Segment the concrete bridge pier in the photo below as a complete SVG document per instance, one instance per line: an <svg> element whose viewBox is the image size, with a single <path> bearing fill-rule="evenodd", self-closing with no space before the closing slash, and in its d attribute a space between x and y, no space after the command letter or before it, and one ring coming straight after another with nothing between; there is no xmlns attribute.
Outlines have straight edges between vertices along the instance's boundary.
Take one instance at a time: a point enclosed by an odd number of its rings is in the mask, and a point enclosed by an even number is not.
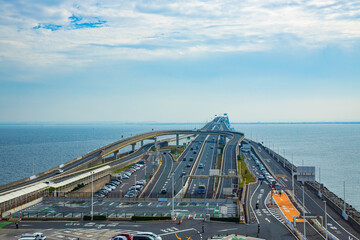
<svg viewBox="0 0 360 240"><path fill-rule="evenodd" d="M118 159L117 158L117 154L119 153L119 150L115 150L117 151L113 152L114 156L114 160Z"/></svg>
<svg viewBox="0 0 360 240"><path fill-rule="evenodd" d="M132 148L132 152L134 152L135 151L136 143L132 143L134 144L131 144Z"/></svg>
<svg viewBox="0 0 360 240"><path fill-rule="evenodd" d="M179 134L176 134L176 147L178 150L179 146Z"/></svg>
<svg viewBox="0 0 360 240"><path fill-rule="evenodd" d="M141 147L143 147L144 143L143 139L141 142Z"/></svg>

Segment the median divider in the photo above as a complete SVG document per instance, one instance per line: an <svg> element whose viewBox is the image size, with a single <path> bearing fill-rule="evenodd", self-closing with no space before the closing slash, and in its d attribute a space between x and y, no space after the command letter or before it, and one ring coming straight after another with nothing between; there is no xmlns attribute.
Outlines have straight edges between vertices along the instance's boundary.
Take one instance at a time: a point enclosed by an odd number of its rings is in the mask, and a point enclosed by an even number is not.
<svg viewBox="0 0 360 240"><path fill-rule="evenodd" d="M139 196L138 195L138 199L139 197L140 199L147 190L154 180L156 175L157 175L161 167L162 163L162 160L161 162L158 166L154 174L141 192ZM171 153L170 156L172 157Z"/></svg>

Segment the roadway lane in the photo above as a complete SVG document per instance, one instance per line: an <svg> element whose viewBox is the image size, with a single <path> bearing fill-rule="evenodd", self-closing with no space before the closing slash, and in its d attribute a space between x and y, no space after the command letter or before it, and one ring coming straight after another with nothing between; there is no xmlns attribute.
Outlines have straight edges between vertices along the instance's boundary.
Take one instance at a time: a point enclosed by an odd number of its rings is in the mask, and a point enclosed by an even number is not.
<svg viewBox="0 0 360 240"><path fill-rule="evenodd" d="M259 224L262 231L269 231L268 227L269 228L277 228L277 233L273 237L277 236L281 239L296 239L288 228L284 224L285 220L280 211L276 206L266 205L269 201L270 196L271 192L271 188L267 181L259 181L256 183L249 185L249 193L250 199L247 203L249 211L249 219L250 223L254 223ZM254 161L247 152L242 152L248 168L257 179L261 173Z"/></svg>
<svg viewBox="0 0 360 240"><path fill-rule="evenodd" d="M238 146L238 142L242 136L239 134L240 135L235 135L227 144L224 149L223 164L223 169L222 174L224 175L228 175L230 169L236 170L235 171L236 175L237 174L237 170L236 161L237 161L236 154L236 149ZM225 198L224 192L224 188L233 189L235 188L233 187L238 185L238 180L235 178L231 179L229 178L225 178L221 180L220 188L218 194L219 198Z"/></svg>
<svg viewBox="0 0 360 240"><path fill-rule="evenodd" d="M169 153L163 154L164 153L160 154L162 160L162 164L156 177L151 185L143 195L149 198L156 198L161 197L161 188L162 190L164 183L169 179L173 168L176 163L174 163L173 159Z"/></svg>
<svg viewBox="0 0 360 240"><path fill-rule="evenodd" d="M217 136L209 136L205 142L203 150L198 163L195 167L196 169L194 175L210 175L210 169L214 166L214 162L216 162ZM212 198L213 188L213 183L210 187L210 182L213 182L213 178L208 177L203 179L197 178L191 180L187 193L185 195L186 198L208 198L206 197ZM202 194L198 193L197 189L199 185L205 185L206 189L206 193ZM204 167L199 168L200 163Z"/></svg>
<svg viewBox="0 0 360 240"><path fill-rule="evenodd" d="M351 238L358 239L360 238L360 234L355 231L346 221L333 210L329 207L327 207L328 230L333 234L340 239L346 239ZM265 160L267 164L276 175L279 176L279 181L284 187L284 189L292 190L291 175L288 171L283 168L282 163L277 162L272 156L268 154L262 146L254 142L251 142L253 149ZM324 204L319 197L310 191L305 188L305 205L306 215L317 216L324 216ZM297 201L302 205L302 200L303 190L302 185L296 181L294 187L295 185L295 193ZM311 231L310 227L306 228ZM298 229L302 231L301 227Z"/></svg>

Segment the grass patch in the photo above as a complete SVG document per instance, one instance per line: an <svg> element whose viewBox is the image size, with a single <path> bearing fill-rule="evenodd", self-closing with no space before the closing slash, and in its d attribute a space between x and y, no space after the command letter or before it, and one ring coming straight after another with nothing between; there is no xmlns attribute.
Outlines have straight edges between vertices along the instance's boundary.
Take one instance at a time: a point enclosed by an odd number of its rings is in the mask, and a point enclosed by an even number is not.
<svg viewBox="0 0 360 240"><path fill-rule="evenodd" d="M163 147L159 150L170 150L170 155L171 153L174 159L178 159L178 158L182 153L185 150L186 146L179 146L177 150L176 146L166 146L164 147ZM175 157L176 150L177 152L176 156Z"/></svg>
<svg viewBox="0 0 360 240"><path fill-rule="evenodd" d="M13 222L6 221L4 222L0 222L0 229L1 229L6 226L12 223Z"/></svg>
<svg viewBox="0 0 360 240"><path fill-rule="evenodd" d="M112 171L114 172L112 173L118 173L123 171L134 165L135 164L132 164L128 165L120 169Z"/></svg>
<svg viewBox="0 0 360 240"><path fill-rule="evenodd" d="M107 220L107 217L104 215L93 215L93 219L94 221L98 220L99 221L103 221ZM91 219L91 215L85 215L83 218L84 221L90 221Z"/></svg>
<svg viewBox="0 0 360 240"><path fill-rule="evenodd" d="M138 221L143 221L160 220L171 220L171 216L132 216L131 220Z"/></svg>
<svg viewBox="0 0 360 240"><path fill-rule="evenodd" d="M241 179L243 180L241 184L238 186L243 187L245 181L248 185L248 183L254 182L256 181L254 177L253 177L246 164L242 155L243 154L239 154L237 158L241 160L238 160L238 170L239 174L241 171Z"/></svg>
<svg viewBox="0 0 360 240"><path fill-rule="evenodd" d="M216 169L220 169L221 168L222 154L218 154L217 157L216 165ZM219 182L219 177L216 177L215 180L215 191L217 191L217 187Z"/></svg>

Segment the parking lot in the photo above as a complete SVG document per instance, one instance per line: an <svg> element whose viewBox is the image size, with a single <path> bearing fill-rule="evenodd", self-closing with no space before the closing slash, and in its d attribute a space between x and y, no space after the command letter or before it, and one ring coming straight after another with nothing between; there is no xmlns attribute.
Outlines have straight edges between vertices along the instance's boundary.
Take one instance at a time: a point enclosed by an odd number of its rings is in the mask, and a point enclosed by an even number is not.
<svg viewBox="0 0 360 240"><path fill-rule="evenodd" d="M160 202L158 201L128 201L104 199L94 201L94 215L105 215L111 218L115 218L130 217L134 215L139 216L171 216L172 205L171 200ZM91 201L87 200L81 201L77 200L61 201L55 200L43 200L45 201L16 213L12 216L33 217L43 218L46 217L82 217L85 215L89 215L91 210ZM237 206L231 202L200 202L180 201L182 202L175 201L174 210L179 217L190 218L203 218L205 213L217 217L225 217L236 216L237 210Z"/></svg>

